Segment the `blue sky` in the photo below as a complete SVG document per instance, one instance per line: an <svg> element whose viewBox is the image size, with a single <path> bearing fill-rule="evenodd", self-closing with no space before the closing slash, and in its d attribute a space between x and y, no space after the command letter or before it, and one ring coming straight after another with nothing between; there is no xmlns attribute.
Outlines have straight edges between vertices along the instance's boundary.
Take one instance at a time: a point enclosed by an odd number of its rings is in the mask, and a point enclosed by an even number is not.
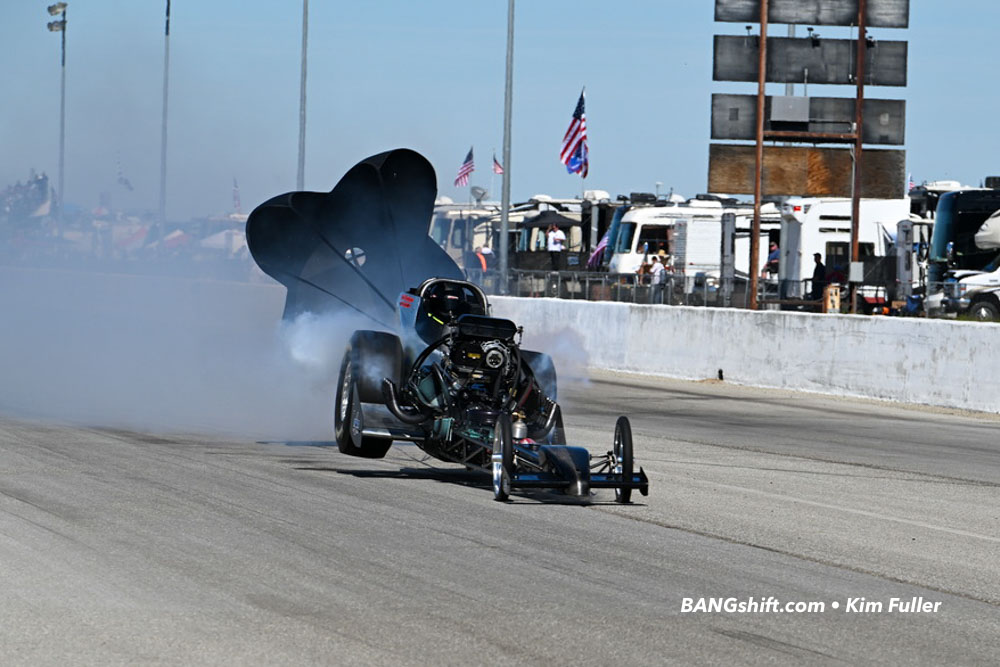
<svg viewBox="0 0 1000 667"><path fill-rule="evenodd" d="M688 196L706 190L710 99L712 92L755 92L755 85L711 82L712 34L744 32L741 25L713 23L713 0L679 1L519 0L516 18L511 194L516 201L540 192L565 197L581 192L581 180L556 161L559 145L581 88L586 85L591 168L584 187L608 190L612 194L654 189L655 181ZM437 168L440 193L463 201L468 195L450 184L471 143L478 165L471 182L491 188L490 154L502 148L506 0L340 2L311 0L306 189L327 190L360 158L402 145L423 152ZM173 219L230 211L232 178L239 179L244 210L275 194L294 189L297 157L301 5L299 1L172 0L168 212ZM164 0L68 0L66 192L68 201L93 208L101 191L111 192L117 207L155 209L158 195ZM1000 174L1000 136L994 120L1000 99L992 47L1000 6L989 0L944 3L913 0L909 30L876 30L876 38L909 40L909 85L906 89L869 88L867 96L907 99L907 163L916 180L950 178L977 185L986 174ZM59 37L45 29L47 0L5 0L0 8L0 91L0 187L25 178L31 167L56 175L58 159ZM116 184L118 159L136 189L130 193ZM810 94L851 96L854 90L815 86ZM846 30L822 27L824 36L847 36ZM784 35L785 26L774 26L772 34ZM500 180L491 183L498 198Z"/></svg>

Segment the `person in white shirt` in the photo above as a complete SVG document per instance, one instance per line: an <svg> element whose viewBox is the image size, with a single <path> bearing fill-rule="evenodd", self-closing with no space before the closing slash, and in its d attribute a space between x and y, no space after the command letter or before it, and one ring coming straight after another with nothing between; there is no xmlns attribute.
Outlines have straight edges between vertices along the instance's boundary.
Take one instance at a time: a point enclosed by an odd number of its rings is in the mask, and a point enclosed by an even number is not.
<svg viewBox="0 0 1000 667"><path fill-rule="evenodd" d="M660 256L654 255L651 259L651 264L649 270L651 276L650 283L654 285L658 285L663 283L664 273L664 267L660 260Z"/></svg>
<svg viewBox="0 0 1000 667"><path fill-rule="evenodd" d="M552 270L559 270L559 257L563 250L566 239L565 233L553 224L549 226L547 233L547 249L550 255L551 264Z"/></svg>
<svg viewBox="0 0 1000 667"><path fill-rule="evenodd" d="M666 270L661 256L655 255L651 259L651 263L649 268L650 280L652 291L650 303L663 303L664 287L666 280Z"/></svg>

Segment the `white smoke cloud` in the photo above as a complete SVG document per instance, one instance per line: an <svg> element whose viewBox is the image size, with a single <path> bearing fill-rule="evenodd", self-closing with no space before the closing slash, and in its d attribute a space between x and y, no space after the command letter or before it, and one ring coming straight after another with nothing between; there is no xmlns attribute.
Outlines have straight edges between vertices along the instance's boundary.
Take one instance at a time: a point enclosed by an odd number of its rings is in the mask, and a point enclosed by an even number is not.
<svg viewBox="0 0 1000 667"><path fill-rule="evenodd" d="M525 330L522 348L543 352L551 356L557 371L560 385L565 381L570 382L589 382L587 370L588 364L588 356L580 333L571 327L563 326L555 326L542 329Z"/></svg>
<svg viewBox="0 0 1000 667"><path fill-rule="evenodd" d="M292 322L283 322L279 329L280 337L292 360L303 368L320 376L325 376L337 370L343 354L343 345L348 340L343 332L353 330L352 324L332 315L319 315L309 312L298 315ZM341 345L331 345L332 341L339 341Z"/></svg>
<svg viewBox="0 0 1000 667"><path fill-rule="evenodd" d="M0 414L106 427L118 427L161 432L222 433L266 439L331 439L335 381L347 339L358 323L351 317L304 315L289 324L279 322L285 290L277 285L162 277L99 274L91 272L0 268Z"/></svg>

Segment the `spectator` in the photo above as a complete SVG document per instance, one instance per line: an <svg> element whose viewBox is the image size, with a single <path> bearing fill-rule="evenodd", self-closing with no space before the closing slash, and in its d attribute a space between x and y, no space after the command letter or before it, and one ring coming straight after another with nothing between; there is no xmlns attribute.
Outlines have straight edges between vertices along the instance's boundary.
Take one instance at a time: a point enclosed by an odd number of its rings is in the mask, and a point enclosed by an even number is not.
<svg viewBox="0 0 1000 667"><path fill-rule="evenodd" d="M780 252L778 244L772 241L769 247L769 253L767 257L766 268L767 273L772 274L777 274L779 270L780 256Z"/></svg>
<svg viewBox="0 0 1000 667"><path fill-rule="evenodd" d="M666 281L666 270L663 261L659 255L653 255L649 269L650 277L650 283L652 287L650 303L663 303L663 287Z"/></svg>
<svg viewBox="0 0 1000 667"><path fill-rule="evenodd" d="M827 284L825 267L822 261L822 257L820 253L813 254L815 264L811 284L812 286L811 299L818 300L823 298L823 291Z"/></svg>
<svg viewBox="0 0 1000 667"><path fill-rule="evenodd" d="M491 270L496 269L497 259L495 254L489 246L483 246L481 249L481 253L484 261L486 270Z"/></svg>
<svg viewBox="0 0 1000 667"><path fill-rule="evenodd" d="M651 277L651 284L658 285L663 283L664 273L664 266L657 254L651 257L651 264L649 270Z"/></svg>
<svg viewBox="0 0 1000 667"><path fill-rule="evenodd" d="M484 273L487 269L487 262L485 256L483 247L477 247L475 253L477 259L481 269Z"/></svg>
<svg viewBox="0 0 1000 667"><path fill-rule="evenodd" d="M551 266L552 270L559 270L560 264L560 256L563 250L566 239L566 234L555 225L551 224L548 229L546 236L547 238L547 249L550 255Z"/></svg>

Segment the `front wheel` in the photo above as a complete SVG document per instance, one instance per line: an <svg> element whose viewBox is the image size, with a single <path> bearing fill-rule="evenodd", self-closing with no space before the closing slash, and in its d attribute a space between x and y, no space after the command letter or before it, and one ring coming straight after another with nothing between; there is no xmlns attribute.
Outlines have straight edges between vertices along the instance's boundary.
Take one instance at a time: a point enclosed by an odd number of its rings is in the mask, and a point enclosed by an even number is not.
<svg viewBox="0 0 1000 667"><path fill-rule="evenodd" d="M494 496L496 501L508 501L510 493L514 467L513 458L514 449L510 414L502 413L498 418L494 428L493 451L491 459L492 463L492 476Z"/></svg>
<svg viewBox="0 0 1000 667"><path fill-rule="evenodd" d="M1000 317L1000 309L993 302L985 300L979 300L972 304L969 312L976 321L990 322L995 321Z"/></svg>
<svg viewBox="0 0 1000 667"><path fill-rule="evenodd" d="M615 429L613 451L613 470L616 475L621 475L622 480L632 481L634 467L632 435L629 419L625 416L620 416L617 421ZM624 486L615 488L615 502L625 504L630 502L632 489Z"/></svg>

